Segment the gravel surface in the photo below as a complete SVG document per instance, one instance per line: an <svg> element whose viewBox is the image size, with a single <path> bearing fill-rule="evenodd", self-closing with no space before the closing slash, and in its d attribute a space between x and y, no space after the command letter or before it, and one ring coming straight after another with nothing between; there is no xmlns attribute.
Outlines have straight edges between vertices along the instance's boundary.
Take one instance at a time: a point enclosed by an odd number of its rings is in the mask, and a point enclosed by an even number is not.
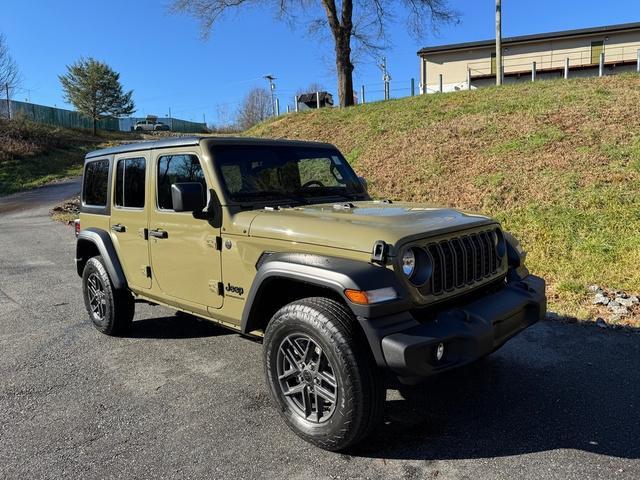
<svg viewBox="0 0 640 480"><path fill-rule="evenodd" d="M204 322L181 317L162 307L139 306L131 337L112 338L99 334L89 323L81 298L80 282L73 264L75 238L70 228L50 221L48 211L62 197L45 190L41 202L31 199L28 205L0 215L0 478L275 478L314 479L320 478L557 479L640 479L640 335L548 320L532 327L486 360L403 393L389 390L386 422L369 440L348 455L323 452L300 440L288 430L269 401L263 379L260 344Z"/></svg>

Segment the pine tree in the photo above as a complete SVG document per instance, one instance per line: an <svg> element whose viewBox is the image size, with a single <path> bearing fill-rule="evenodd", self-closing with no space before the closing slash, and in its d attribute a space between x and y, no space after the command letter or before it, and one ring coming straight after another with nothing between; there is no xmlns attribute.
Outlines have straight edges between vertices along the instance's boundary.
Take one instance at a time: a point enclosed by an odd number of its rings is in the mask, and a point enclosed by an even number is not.
<svg viewBox="0 0 640 480"><path fill-rule="evenodd" d="M120 75L106 64L91 58L86 59L82 58L74 64L67 66L67 74L59 76L64 92L66 100L82 113L93 119L93 134L96 135L97 123L100 119L125 115L130 115L136 110L132 99L133 91L124 93L120 80Z"/></svg>

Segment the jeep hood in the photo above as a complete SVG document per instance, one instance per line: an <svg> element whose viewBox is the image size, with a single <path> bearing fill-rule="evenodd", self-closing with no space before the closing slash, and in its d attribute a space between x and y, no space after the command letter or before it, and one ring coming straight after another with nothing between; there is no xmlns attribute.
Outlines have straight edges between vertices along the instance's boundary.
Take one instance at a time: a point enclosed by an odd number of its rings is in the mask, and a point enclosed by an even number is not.
<svg viewBox="0 0 640 480"><path fill-rule="evenodd" d="M474 227L495 222L487 217L465 213L456 210L412 203L387 203L371 201L362 201L349 204L321 204L261 211L252 220L247 233L253 237L274 239L367 252L371 252L375 241L382 240L391 245L398 245L407 241Z"/></svg>

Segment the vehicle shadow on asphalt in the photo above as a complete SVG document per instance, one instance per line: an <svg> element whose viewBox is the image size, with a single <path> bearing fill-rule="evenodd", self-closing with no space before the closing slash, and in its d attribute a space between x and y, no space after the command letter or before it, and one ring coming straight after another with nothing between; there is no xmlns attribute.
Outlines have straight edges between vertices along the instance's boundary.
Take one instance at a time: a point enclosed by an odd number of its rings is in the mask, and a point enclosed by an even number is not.
<svg viewBox="0 0 640 480"><path fill-rule="evenodd" d="M576 449L604 455L632 459L640 458L640 368L640 337L637 333L601 332L598 328L557 324L548 329L548 333L539 338L532 336L517 348L497 353L477 363L430 380L420 386L403 389L387 401L385 423L351 455L377 458L426 460L484 458L507 456L561 449Z"/></svg>
<svg viewBox="0 0 640 480"><path fill-rule="evenodd" d="M177 339L198 338L219 336L233 334L230 330L218 326L211 322L198 319L197 317L185 314L176 314L178 315L143 319L134 321L132 327L127 336L131 338L148 339Z"/></svg>

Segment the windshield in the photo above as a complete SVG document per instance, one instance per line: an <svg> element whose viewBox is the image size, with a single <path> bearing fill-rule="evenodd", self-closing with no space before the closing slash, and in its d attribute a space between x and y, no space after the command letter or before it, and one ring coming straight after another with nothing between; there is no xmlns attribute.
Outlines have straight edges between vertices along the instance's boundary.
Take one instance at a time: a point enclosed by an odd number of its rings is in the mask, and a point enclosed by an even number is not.
<svg viewBox="0 0 640 480"><path fill-rule="evenodd" d="M338 197L357 200L366 197L366 193L360 181L341 154L336 149L281 146L270 146L217 146L213 148L213 155L221 175L229 200L236 202L275 201L295 201L307 203L311 197L317 202L319 197Z"/></svg>

